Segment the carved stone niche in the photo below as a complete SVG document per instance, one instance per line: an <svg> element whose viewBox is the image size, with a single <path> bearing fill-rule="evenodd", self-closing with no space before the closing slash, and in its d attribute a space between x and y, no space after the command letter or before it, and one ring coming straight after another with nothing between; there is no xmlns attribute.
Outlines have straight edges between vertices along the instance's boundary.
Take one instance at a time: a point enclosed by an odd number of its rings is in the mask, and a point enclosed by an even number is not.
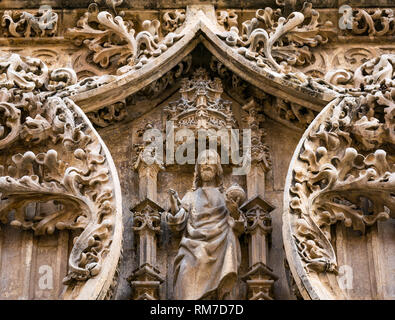
<svg viewBox="0 0 395 320"><path fill-rule="evenodd" d="M271 222L270 212L275 208L264 199L265 189L264 179L271 166L269 150L264 140L265 133L262 126L264 119L262 107L253 99L243 107L238 104L233 105L224 91L222 81L218 78L211 76L206 69L196 68L189 77L183 78L178 93L174 96L179 98L170 97L148 116L136 121L140 129L136 130L137 139L141 138L147 130L155 129L165 137L165 133L159 122L173 121L174 136L183 129L193 136L193 142L197 141L199 130L214 131L222 129L227 133L239 128L239 123L243 123L243 129L252 129L251 138L253 145L250 152L243 151L243 156L251 159L252 174L236 177L232 176L232 165L222 165L223 173L216 178L216 184L220 180L226 189L244 194L246 192L239 186L232 186L236 179L246 190L248 199L240 209L240 219L233 223L237 226L236 237L228 241L236 241L228 247L236 249L230 254L237 262L231 259L207 272L214 275L219 274L222 269L227 272L227 267L232 268L232 283L236 281L230 297L242 299L273 299L273 285L277 277L268 265L270 264L268 257ZM139 203L133 208L134 234L138 249L136 262L132 269L136 269L128 279L133 289L132 299L182 298L201 297L212 299L222 298L220 288L205 291L206 280L199 281L202 285L190 283L188 288L183 285L189 280L184 274L190 274L191 270L179 271L182 248L187 230L180 214L171 215L168 202L169 187L178 190L184 197L190 190L192 181L198 181L199 168L189 165L189 171L185 168L188 164L175 163L171 164L165 162L167 154L162 157L148 157L151 161L148 165L143 156L151 156L152 141L148 139L145 143L136 144L133 166L139 179L138 192L134 192L133 199ZM155 201L168 208L164 218L166 224L162 224L162 233L159 238L161 208ZM238 256L239 236L246 240L241 243L243 259ZM222 191L212 190L217 193L218 201L222 201ZM217 146L226 142L213 135L217 141ZM182 143L175 138L175 150ZM188 213L192 220L195 213L192 208ZM201 268L205 266L205 262L197 261ZM195 194L205 201L203 196L199 195L200 191ZM195 143L193 150L197 156ZM233 232L225 229L223 233ZM179 200L179 209L183 200ZM213 199L208 200L212 206ZM167 141L163 142L163 150ZM243 144L240 138L237 142ZM238 118L234 117L237 111ZM207 230L201 230L202 234Z"/></svg>
<svg viewBox="0 0 395 320"><path fill-rule="evenodd" d="M300 293L306 299L394 299L394 288L393 266L395 247L393 221L395 217L394 194L395 186L394 145L395 141L394 128L395 92L394 79L395 55L384 55L375 59L369 60L356 70L354 80L358 85L352 95L341 96L327 105L311 124L301 139L292 159L288 173L284 196L283 233L284 243L289 266Z"/></svg>

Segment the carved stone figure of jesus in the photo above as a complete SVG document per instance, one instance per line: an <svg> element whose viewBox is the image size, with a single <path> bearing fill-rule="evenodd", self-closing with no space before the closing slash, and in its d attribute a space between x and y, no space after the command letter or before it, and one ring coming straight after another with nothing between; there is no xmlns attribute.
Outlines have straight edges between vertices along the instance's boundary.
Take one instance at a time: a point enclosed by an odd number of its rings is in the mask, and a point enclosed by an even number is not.
<svg viewBox="0 0 395 320"><path fill-rule="evenodd" d="M236 281L241 258L240 246L238 237L244 230L244 218L239 209L240 203L245 196L244 192L239 186L236 192L223 192L223 173L219 155L215 150L205 150L199 156L196 164L192 191L187 192L181 201L176 192L170 189L170 212L166 216L167 224L175 231L183 231L178 252L174 264L174 299L185 300L210 299L225 299L232 289Z"/></svg>

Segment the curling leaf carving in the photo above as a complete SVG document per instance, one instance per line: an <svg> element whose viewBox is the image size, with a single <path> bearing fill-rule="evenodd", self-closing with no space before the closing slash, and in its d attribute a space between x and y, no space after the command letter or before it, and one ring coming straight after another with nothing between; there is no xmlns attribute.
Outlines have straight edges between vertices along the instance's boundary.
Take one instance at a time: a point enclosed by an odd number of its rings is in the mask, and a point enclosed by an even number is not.
<svg viewBox="0 0 395 320"><path fill-rule="evenodd" d="M289 66L310 64L312 57L310 48L327 42L329 38L336 33L329 21L324 24L318 23L319 15L317 11L312 9L311 3L305 2L301 12L293 12L286 18L281 16L281 9L274 10L269 7L257 10L255 18L246 21L242 23L241 33L236 25L231 26L229 31L217 35L240 54L250 60L256 61L257 65L261 67L269 67L279 72L290 71Z"/></svg>
<svg viewBox="0 0 395 320"><path fill-rule="evenodd" d="M93 53L93 62L100 65L102 67L107 69L114 59L119 67L123 67L117 71L122 74L133 68L138 69L148 62L150 58L159 56L171 46L176 41L183 36L170 32L160 42L159 35L160 22L157 20L145 20L142 24L142 31L136 34L132 21L126 21L120 15L114 16L110 13L106 11L99 11L98 5L94 3L89 6L88 10L79 20L76 28L69 29L66 36L79 46L83 44Z"/></svg>
<svg viewBox="0 0 395 320"><path fill-rule="evenodd" d="M395 202L393 190L395 190L394 139L394 106L395 90L393 86L394 76L392 63L392 70L386 70L386 77L381 77L376 74L374 81L367 80L372 90L357 95L338 98L327 107L325 117L311 129L309 135L304 142L303 147L294 166L292 185L290 189L291 198L290 207L296 216L293 223L295 243L307 270L336 272L337 266L335 252L331 243L330 226L338 221L342 221L347 226L364 233L368 227L379 221L395 217ZM372 70L379 65L387 65L388 61L394 61L392 55L370 60L365 66ZM382 84L392 84L388 87ZM365 78L370 76L364 73Z"/></svg>
<svg viewBox="0 0 395 320"><path fill-rule="evenodd" d="M76 85L76 75L72 70L63 68L50 71L40 59L22 58L17 53L0 58L0 84L1 88L0 117L0 149L8 151L2 154L0 166L0 222L4 224L8 223L15 227L33 231L35 235L52 234L57 230L70 229L80 233L75 239L69 258L68 273L63 283L73 287L76 281L84 281L98 274L111 244L114 228L116 210L114 190L114 179L101 143L87 122L86 116L70 99L63 96L72 93L69 89ZM41 204L53 210L40 210Z"/></svg>

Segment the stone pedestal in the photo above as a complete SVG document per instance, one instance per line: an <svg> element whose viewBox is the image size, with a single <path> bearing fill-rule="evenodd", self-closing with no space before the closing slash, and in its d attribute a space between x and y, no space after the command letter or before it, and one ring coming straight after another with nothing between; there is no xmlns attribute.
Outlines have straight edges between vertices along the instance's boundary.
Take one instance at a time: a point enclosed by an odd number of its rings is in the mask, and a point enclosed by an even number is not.
<svg viewBox="0 0 395 320"><path fill-rule="evenodd" d="M130 210L133 212L133 227L137 240L138 246L139 266L128 279L133 289L133 299L138 300L152 300L159 299L159 286L164 280L160 275L160 271L155 267L156 263L157 250L157 235L160 231L161 214L164 210L156 203L149 199L145 199Z"/></svg>
<svg viewBox="0 0 395 320"><path fill-rule="evenodd" d="M256 196L245 203L240 209L245 212L247 222L246 231L249 236L249 271L243 277L247 284L248 288L248 299L253 300L272 300L272 290L273 284L277 277L267 265L268 261L268 247L269 237L272 230L270 213L274 208L259 196Z"/></svg>

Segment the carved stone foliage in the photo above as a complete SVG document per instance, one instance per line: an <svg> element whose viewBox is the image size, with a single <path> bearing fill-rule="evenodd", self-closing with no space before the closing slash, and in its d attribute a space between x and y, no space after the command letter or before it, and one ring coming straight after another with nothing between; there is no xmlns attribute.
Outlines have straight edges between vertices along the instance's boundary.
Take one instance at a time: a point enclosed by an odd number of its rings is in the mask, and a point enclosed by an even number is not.
<svg viewBox="0 0 395 320"><path fill-rule="evenodd" d="M341 53L343 56L340 60L335 62L332 69L326 73L324 78L328 82L338 86L342 86L346 88L350 91L366 91L377 90L380 85L380 79L391 78L392 66L393 62L391 56L378 49L373 49L353 48ZM373 88L369 85L373 83ZM377 56L376 60L372 59Z"/></svg>
<svg viewBox="0 0 395 320"><path fill-rule="evenodd" d="M227 68L216 58L212 56L210 63L210 69L218 74L222 81L227 93L237 100L240 101L247 101L253 97L256 103L260 104L254 116L245 117L245 119L249 118L252 121L258 121L255 118L257 111L261 120L259 120L261 127L265 117L266 116L299 131L305 130L317 115L318 111L284 99L267 94L259 88L253 86L236 75ZM256 140L252 145L253 148L258 148L259 145ZM261 140L263 140L265 134L261 134ZM252 131L256 133L255 136L260 133L257 131ZM350 59L355 59L357 58L349 56ZM245 105L247 109L249 104ZM249 126L253 124L252 123L247 125ZM266 145L265 149L268 152Z"/></svg>
<svg viewBox="0 0 395 320"><path fill-rule="evenodd" d="M167 73L157 80L154 81L132 96L130 98L132 104L140 100L144 100L148 98L150 99L154 99L158 97L163 93L170 87L175 84L178 79L182 76L186 75L189 71L192 64L192 55L187 55L184 59L173 68Z"/></svg>
<svg viewBox="0 0 395 320"><path fill-rule="evenodd" d="M231 27L229 31L217 35L231 47L246 58L256 62L259 67L269 67L279 72L290 71L289 66L295 65L299 66L311 63L311 53L310 48L327 42L330 37L336 33L329 21L324 24L318 23L319 15L317 11L312 9L312 4L306 2L300 12L294 12L286 18L281 16L281 9L274 10L268 7L264 9L257 10L255 18L246 21L242 23L241 33L235 24Z"/></svg>
<svg viewBox="0 0 395 320"><path fill-rule="evenodd" d="M259 206L257 206L253 208L246 212L246 230L248 233L252 233L258 228L262 229L265 233L270 234L272 230L272 219L269 213Z"/></svg>
<svg viewBox="0 0 395 320"><path fill-rule="evenodd" d="M1 154L0 163L0 221L25 230L33 230L35 235L53 234L55 230L71 229L80 233L75 239L69 258L68 273L64 281L68 288L73 288L77 281L85 281L99 274L112 243L115 226L115 218L119 209L119 200L117 205L114 185L117 181L116 173L110 169L108 154L100 139L94 132L82 111L68 98L61 98L61 89L76 82L75 73L69 69L58 69L50 71L41 60L30 58L22 58L15 54L8 56L3 56L0 62L1 71L0 136L0 149L8 151ZM54 212L42 214L38 211L32 216L30 208L38 203L53 203ZM59 90L57 97L55 90Z"/></svg>
<svg viewBox="0 0 395 320"><path fill-rule="evenodd" d="M301 130L305 130L315 118L317 116L318 112L314 110L310 109L298 104L276 97L272 97L272 99L269 99L264 102L264 106L265 114L269 117L275 120L283 123L290 127L295 128Z"/></svg>
<svg viewBox="0 0 395 320"><path fill-rule="evenodd" d="M232 27L237 27L238 25L238 16L235 11L235 10L230 9L228 10L221 10L216 12L217 14L217 20L220 25L224 26L225 30L229 31Z"/></svg>
<svg viewBox="0 0 395 320"><path fill-rule="evenodd" d="M349 19L352 24L352 30L346 29L347 32L356 35L366 35L378 37L381 36L388 36L393 35L395 31L394 9L385 9L375 8L373 9L360 9L352 10L352 13L344 10L343 15L347 22Z"/></svg>
<svg viewBox="0 0 395 320"><path fill-rule="evenodd" d="M235 127L236 123L231 107L231 102L220 98L223 91L221 80L218 78L210 79L205 69L200 68L196 70L191 79L186 78L182 79L182 84L180 89L181 97L178 101L172 102L164 109L168 121L174 121L175 128L186 128L194 130L203 129L214 129L231 128Z"/></svg>
<svg viewBox="0 0 395 320"><path fill-rule="evenodd" d="M395 70L395 58L394 54L387 54L368 61L363 64L355 71L353 79L354 81L354 86L356 87L356 91L373 92L380 90L384 90L395 86L394 80Z"/></svg>
<svg viewBox="0 0 395 320"><path fill-rule="evenodd" d="M138 211L135 210L133 213L133 230L136 232L142 231L144 229L148 229L157 234L160 230L160 223L161 219L160 212L164 210L152 203L147 202L144 206L139 206Z"/></svg>
<svg viewBox="0 0 395 320"><path fill-rule="evenodd" d="M17 54L3 54L0 58L0 87L10 89L14 87L18 87L23 90L27 91L42 90L54 91L59 90L76 83L77 78L73 69L63 68L56 69L49 73L48 67L40 59L27 57L22 57Z"/></svg>
<svg viewBox="0 0 395 320"><path fill-rule="evenodd" d="M82 79L73 85L68 86L63 90L58 91L57 94L59 96L64 97L68 96L72 97L73 96L93 89L98 88L106 84L108 84L115 80L115 76L111 75L105 75L101 76L94 76Z"/></svg>
<svg viewBox="0 0 395 320"><path fill-rule="evenodd" d="M57 31L58 14L52 11L50 7L45 7L41 9L35 14L23 11L24 12L12 11L8 10L4 12L2 19L2 27L6 29L4 35L10 37L22 38L23 37L27 38L32 37L48 37L55 36Z"/></svg>
<svg viewBox="0 0 395 320"><path fill-rule="evenodd" d="M314 122L291 164L292 172L288 175L290 199L285 205L290 206L291 230L297 252L307 273L337 272L337 260L331 240L330 226L338 221L342 221L347 226L364 233L368 227L379 221L394 217L395 207L393 192L395 187L394 144L395 140L394 131L395 126L394 115L395 106L394 71L394 55L386 55L365 63L356 74L355 82L363 91L350 96L341 97L329 104Z"/></svg>
<svg viewBox="0 0 395 320"><path fill-rule="evenodd" d="M113 61L120 67L116 73L122 74L131 70L140 68L149 61L150 58L159 56L169 48L176 41L183 36L170 32L164 39L159 40L159 32L160 22L157 20L146 20L141 24L142 31L136 34L132 21L126 21L119 15L115 16L106 11L99 11L98 5L94 3L89 6L88 10L79 20L76 28L69 29L66 36L79 46L84 44L93 55L92 61L97 64L106 69Z"/></svg>
<svg viewBox="0 0 395 320"><path fill-rule="evenodd" d="M117 7L123 4L123 0L94 0L94 2L100 6L106 7L110 9L116 14L117 12ZM121 15L122 13L123 12L118 13Z"/></svg>
<svg viewBox="0 0 395 320"><path fill-rule="evenodd" d="M125 101L121 101L107 107L102 108L97 111L87 113L88 118L92 121L92 123L100 127L106 127L114 123L114 122L118 122L124 120L127 116L126 103Z"/></svg>
<svg viewBox="0 0 395 320"><path fill-rule="evenodd" d="M214 55L224 54L229 48L220 38L228 38L235 26L231 27L231 31L224 31L212 20L215 16L214 6L206 12L197 5L189 6L186 10L184 23L176 29L177 34L171 32L163 38L159 31L160 25L156 20L143 22L141 26L134 27L131 22L127 20L121 12L115 16L105 11L100 11L97 5L92 4L89 9L79 21L78 26L66 32L66 38L70 39L78 45L84 44L85 48L81 49L75 56L77 68L81 77L111 73L118 74L105 84L112 81L112 85L105 85L103 89L93 92L98 98L95 104L85 93L83 88L69 88L76 91L74 99L84 110L91 111L110 105L122 99L135 95L137 91L142 89L141 83L146 83L146 79L151 78L159 79L154 76L163 72L151 73L156 67L161 70L167 66L169 61L180 61L178 56L186 56L201 38L197 36L201 33L220 51ZM255 68L248 62L248 71L254 79L261 79L270 82L269 78L288 87L289 86L305 95L310 92L326 101L337 94L336 88L323 81L313 79L300 72L290 72L283 62L287 60L288 67L293 59L283 58L289 53L298 55L308 47L326 41L325 35L332 33L318 24L316 12L307 5L302 10L304 14L298 13L297 17L303 16L304 22L288 30L289 24L273 14L269 28L264 22L271 9L258 11L259 19L255 18L245 25L254 24L250 35L261 32L269 34L271 38L270 51L261 50L262 45L267 42L258 37L252 46L250 40L239 37L246 46L234 45L229 63L235 65L246 63L244 59L239 59L238 50L256 50L255 58L262 58L265 63L261 65L268 68ZM265 55L267 51L281 68L272 67ZM287 24L287 31L280 36L279 32L273 33L279 21L285 26L277 28L283 30ZM179 41L176 47L172 44L183 36L187 41ZM136 71L148 62L152 62L146 68ZM305 32L305 28L314 28L311 32ZM278 55L273 53L278 49L283 53ZM83 67L83 60L87 60L87 68ZM232 78L236 80L241 70ZM136 35L137 30L143 30ZM164 50L169 54L163 55ZM213 32L220 37L213 36ZM99 66L94 68L93 63ZM258 87L258 82L253 84ZM209 44L203 43L204 47Z"/></svg>
<svg viewBox="0 0 395 320"><path fill-rule="evenodd" d="M163 20L162 29L165 33L168 33L173 32L184 23L185 19L185 10L181 9L176 9L178 10L171 10L164 13L162 19Z"/></svg>

